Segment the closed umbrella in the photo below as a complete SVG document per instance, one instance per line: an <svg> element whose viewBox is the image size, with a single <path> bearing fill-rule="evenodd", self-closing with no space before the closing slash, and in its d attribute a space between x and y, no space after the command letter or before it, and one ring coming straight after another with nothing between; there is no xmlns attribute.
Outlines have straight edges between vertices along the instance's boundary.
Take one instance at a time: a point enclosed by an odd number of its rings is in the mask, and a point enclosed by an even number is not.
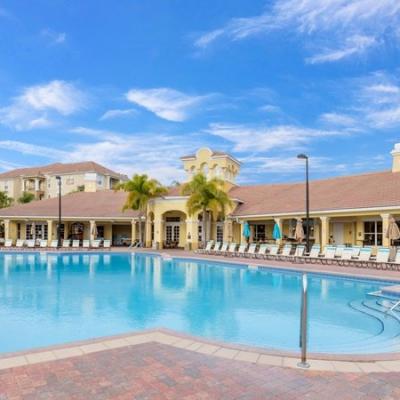
<svg viewBox="0 0 400 400"><path fill-rule="evenodd" d="M296 224L295 235L295 240L296 240L300 242L304 239L305 235L304 234L303 223L301 219L298 219Z"/></svg>
<svg viewBox="0 0 400 400"><path fill-rule="evenodd" d="M278 240L281 239L281 232L278 224L276 222L273 229L273 233L272 236L274 240Z"/></svg>
<svg viewBox="0 0 400 400"><path fill-rule="evenodd" d="M32 223L30 231L30 234L33 239L35 239L35 223Z"/></svg>
<svg viewBox="0 0 400 400"><path fill-rule="evenodd" d="M94 223L92 228L92 232L91 232L95 240L97 238L98 232L96 223Z"/></svg>
<svg viewBox="0 0 400 400"><path fill-rule="evenodd" d="M248 240L250 238L251 234L250 227L248 223L249 222L245 222L244 224L243 231L243 236Z"/></svg>
<svg viewBox="0 0 400 400"><path fill-rule="evenodd" d="M393 240L397 240L400 239L400 230L394 218L391 216L389 220L389 223L388 228L386 232L386 238L388 238L390 240L391 244Z"/></svg>

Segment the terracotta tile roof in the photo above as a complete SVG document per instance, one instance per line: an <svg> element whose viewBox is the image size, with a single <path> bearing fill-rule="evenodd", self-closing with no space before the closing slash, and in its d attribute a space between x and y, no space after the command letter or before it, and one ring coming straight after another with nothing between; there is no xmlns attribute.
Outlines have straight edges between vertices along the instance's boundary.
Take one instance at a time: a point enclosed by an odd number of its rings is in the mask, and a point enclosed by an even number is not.
<svg viewBox="0 0 400 400"><path fill-rule="evenodd" d="M393 173L389 171L311 181L310 186L310 211L337 210L360 208L400 206L400 173ZM233 215L237 216L244 215L271 215L283 213L304 213L305 205L305 183L294 183L292 184L275 184L234 187L229 193L231 197L241 200L243 203L236 208Z"/></svg>
<svg viewBox="0 0 400 400"><path fill-rule="evenodd" d="M129 210L123 212L122 210L127 194L124 192L116 192L109 190L90 193L92 192L78 192L69 194L62 197L62 213L63 217L78 217L83 219L98 218L125 218L129 219L138 215L137 211ZM14 216L25 217L58 217L58 198L52 198L33 202L26 204L20 204L4 209L0 209L0 217L10 217Z"/></svg>
<svg viewBox="0 0 400 400"><path fill-rule="evenodd" d="M51 175L60 174L77 173L94 172L103 174L110 175L117 177L121 177L121 174L113 171L99 164L92 161L84 161L86 162L70 163L55 163L43 166L32 167L28 168L21 168L8 171L0 174L0 179L5 178L13 178L21 176L33 176L49 174Z"/></svg>

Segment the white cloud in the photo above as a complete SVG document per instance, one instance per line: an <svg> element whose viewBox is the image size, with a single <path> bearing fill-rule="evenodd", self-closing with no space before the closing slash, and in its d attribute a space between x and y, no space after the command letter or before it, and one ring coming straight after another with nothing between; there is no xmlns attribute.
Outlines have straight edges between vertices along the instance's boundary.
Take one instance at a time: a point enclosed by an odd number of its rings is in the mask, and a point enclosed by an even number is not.
<svg viewBox="0 0 400 400"><path fill-rule="evenodd" d="M345 135L349 134L345 130L341 131L331 130L322 130L306 128L289 125L281 125L269 127L263 126L259 126L255 127L251 126L232 124L211 124L208 133L226 139L234 144L234 151L242 152L249 151L260 152L275 149L294 149L304 145L314 139Z"/></svg>
<svg viewBox="0 0 400 400"><path fill-rule="evenodd" d="M59 45L65 43L66 39L66 33L64 32L57 32L50 29L43 29L41 32L41 36L45 38L51 45Z"/></svg>
<svg viewBox="0 0 400 400"><path fill-rule="evenodd" d="M316 55L309 58L315 62L336 61L360 53L375 44L384 33L395 32L400 21L400 2L396 0L296 0L276 0L259 15L241 18L233 18L226 25L215 30L204 34L195 40L195 46L199 48L205 48L217 40L223 38L233 41L243 40L249 37L281 30L314 39L316 43L320 45L325 52L318 51Z"/></svg>
<svg viewBox="0 0 400 400"><path fill-rule="evenodd" d="M137 110L133 109L113 109L106 111L100 118L101 121L106 120L122 117L133 115L137 114Z"/></svg>
<svg viewBox="0 0 400 400"><path fill-rule="evenodd" d="M278 106L267 104L269 105L266 105L259 107L259 110L262 111L269 113L281 113L282 110Z"/></svg>
<svg viewBox="0 0 400 400"><path fill-rule="evenodd" d="M332 112L330 113L325 113L321 115L320 119L324 122L335 125L344 126L353 126L355 125L357 121L352 117L348 115Z"/></svg>
<svg viewBox="0 0 400 400"><path fill-rule="evenodd" d="M169 121L180 122L187 120L199 105L211 96L191 96L170 88L156 88L152 89L132 89L125 95L129 101L142 107L155 114L159 117Z"/></svg>
<svg viewBox="0 0 400 400"><path fill-rule="evenodd" d="M51 148L46 146L40 146L32 144L19 141L5 140L0 141L0 148L4 149L8 151L14 151L23 154L28 155L32 155L40 157L44 157L54 159L58 159L62 158L67 157L68 153L64 151Z"/></svg>
<svg viewBox="0 0 400 400"><path fill-rule="evenodd" d="M338 49L325 49L319 54L314 55L311 57L306 58L306 62L313 64L323 63L330 62L335 62L351 56L356 54L360 54L364 52L371 47L377 44L377 40L373 37L367 36L356 35L346 39L345 45Z"/></svg>
<svg viewBox="0 0 400 400"><path fill-rule="evenodd" d="M86 107L87 101L86 95L73 84L65 81L55 80L48 83L40 85L36 85L25 88L20 95L12 99L11 104L0 109L0 123L18 130L26 130L41 127L45 127L52 124L52 116L59 114L60 115L67 116L81 110Z"/></svg>

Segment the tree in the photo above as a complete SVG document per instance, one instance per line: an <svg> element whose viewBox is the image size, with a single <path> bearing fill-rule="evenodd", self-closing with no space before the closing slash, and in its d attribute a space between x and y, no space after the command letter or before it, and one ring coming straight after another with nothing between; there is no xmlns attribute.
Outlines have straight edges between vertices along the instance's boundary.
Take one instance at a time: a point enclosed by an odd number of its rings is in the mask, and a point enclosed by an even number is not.
<svg viewBox="0 0 400 400"><path fill-rule="evenodd" d="M0 191L0 208L4 208L8 207L12 204L13 200L12 198L8 196L6 192L2 191Z"/></svg>
<svg viewBox="0 0 400 400"><path fill-rule="evenodd" d="M126 201L123 208L123 211L130 209L139 211L139 229L140 245L142 245L143 238L142 229L142 217L144 217L145 225L146 227L146 214L149 201L154 198L162 196L167 193L167 189L160 184L156 179L150 179L146 174L140 175L135 173L131 180L117 184L114 190L123 190L128 193Z"/></svg>
<svg viewBox="0 0 400 400"><path fill-rule="evenodd" d="M35 195L33 193L29 192L23 192L21 197L19 199L18 197L18 202L22 204L24 204L29 203L35 199Z"/></svg>
<svg viewBox="0 0 400 400"><path fill-rule="evenodd" d="M193 215L199 212L202 212L202 237L204 244L207 240L207 217L210 212L216 219L219 213L225 216L226 207L233 205L228 195L224 189L224 181L215 177L207 181L207 177L202 173L198 173L193 177L191 181L184 184L181 191L182 195L189 196L187 203L188 214Z"/></svg>

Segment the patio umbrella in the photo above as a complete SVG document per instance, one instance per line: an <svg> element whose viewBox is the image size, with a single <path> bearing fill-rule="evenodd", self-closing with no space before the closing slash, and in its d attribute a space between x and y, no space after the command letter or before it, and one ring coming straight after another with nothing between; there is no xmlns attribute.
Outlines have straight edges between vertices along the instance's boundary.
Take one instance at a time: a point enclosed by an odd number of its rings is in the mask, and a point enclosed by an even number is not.
<svg viewBox="0 0 400 400"><path fill-rule="evenodd" d="M94 223L92 228L92 232L91 232L95 240L97 238L98 232L96 223Z"/></svg>
<svg viewBox="0 0 400 400"><path fill-rule="evenodd" d="M389 220L389 223L388 228L386 232L386 239L387 237L390 241L391 244L393 240L397 240L400 239L400 230L393 216L391 216Z"/></svg>
<svg viewBox="0 0 400 400"><path fill-rule="evenodd" d="M243 231L243 236L247 239L249 239L251 235L250 227L248 223L249 222L245 222L244 224Z"/></svg>
<svg viewBox="0 0 400 400"><path fill-rule="evenodd" d="M296 224L295 233L295 239L300 242L304 239L305 235L304 236L303 221L300 219L298 219Z"/></svg>
<svg viewBox="0 0 400 400"><path fill-rule="evenodd" d="M272 236L274 240L278 240L281 239L281 232L278 224L276 222L273 229L273 233Z"/></svg>

